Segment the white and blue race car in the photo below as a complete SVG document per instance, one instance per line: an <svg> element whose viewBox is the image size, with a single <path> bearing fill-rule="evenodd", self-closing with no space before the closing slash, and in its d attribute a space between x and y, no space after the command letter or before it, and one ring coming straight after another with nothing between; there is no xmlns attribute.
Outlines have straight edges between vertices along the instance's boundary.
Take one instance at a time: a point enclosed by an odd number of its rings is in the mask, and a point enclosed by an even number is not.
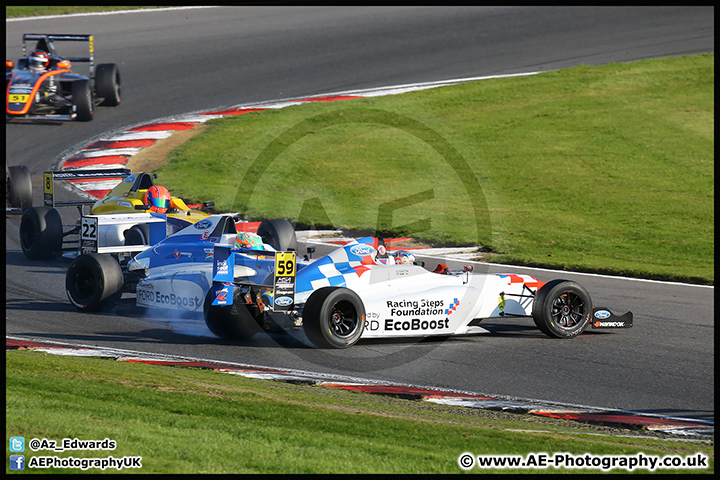
<svg viewBox="0 0 720 480"><path fill-rule="evenodd" d="M203 315L208 328L220 338L247 340L259 332L302 330L314 345L321 348L347 348L362 339L464 335L488 332L478 324L488 318L529 317L544 334L558 338L573 338L589 328L627 328L633 326L632 312L617 316L605 308L594 307L586 289L574 281L556 280L545 283L529 275L473 273L470 266L459 272L440 267L430 272L407 251L388 252L382 238L368 237L354 240L312 260L312 246L302 258L298 258L297 239L290 223L280 219L263 222L256 232L261 241L251 246L238 243L236 225L231 217L215 215L182 230L138 254L127 263L119 262L107 254L85 253L75 259L66 276L67 297L80 310L94 310L118 301L124 292L135 293L135 306Z"/></svg>
<svg viewBox="0 0 720 480"><path fill-rule="evenodd" d="M74 258L66 274L66 290L69 301L80 310L93 311L112 308L125 293L135 294L134 303L139 307L177 310L182 313L202 315L204 299L209 291L212 280L214 246L221 243L231 247L237 243L238 225L246 224L231 215L211 215L166 237L168 215L119 214L115 215L82 215L79 225L80 233L78 251L82 252ZM117 217L118 224L128 225L128 218L147 228L150 245L104 245L101 227ZM297 242L292 225L284 219L262 221L257 228L257 236L266 249L297 249Z"/></svg>
<svg viewBox="0 0 720 480"><path fill-rule="evenodd" d="M468 265L463 271L451 271L442 264L432 272L417 264L409 252L388 253L382 238L366 237L351 242L315 260L295 263L292 252L263 251L233 248L229 245L216 244L214 250L213 286L204 305L204 315L208 327L219 337L246 339L262 329L281 328L302 328L310 341L319 348L344 348L354 345L359 339L463 335L487 332L478 323L487 318L531 317L542 332L555 338L573 338L589 328L626 328L632 326L632 312L617 317L606 308L593 308L591 298L585 288L573 281L555 280L545 283L529 275L503 274L474 274Z"/></svg>

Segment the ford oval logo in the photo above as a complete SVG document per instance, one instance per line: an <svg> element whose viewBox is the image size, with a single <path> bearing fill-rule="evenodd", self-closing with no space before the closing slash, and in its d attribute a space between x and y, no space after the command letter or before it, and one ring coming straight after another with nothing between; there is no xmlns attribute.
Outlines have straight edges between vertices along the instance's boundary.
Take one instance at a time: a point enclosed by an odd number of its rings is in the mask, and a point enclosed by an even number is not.
<svg viewBox="0 0 720 480"><path fill-rule="evenodd" d="M361 245L357 245L350 248L350 253L360 256L370 255L374 250L374 248L368 245L362 244Z"/></svg>
<svg viewBox="0 0 720 480"><path fill-rule="evenodd" d="M194 225L196 229L202 230L206 230L212 226L212 222L208 220L203 220L198 222Z"/></svg>
<svg viewBox="0 0 720 480"><path fill-rule="evenodd" d="M605 310L600 310L596 312L595 312L594 316L599 319L606 319L610 317L611 315L611 313L609 311Z"/></svg>
<svg viewBox="0 0 720 480"><path fill-rule="evenodd" d="M289 297L285 296L283 296L275 299L274 303L279 306L287 306L293 303L293 299Z"/></svg>

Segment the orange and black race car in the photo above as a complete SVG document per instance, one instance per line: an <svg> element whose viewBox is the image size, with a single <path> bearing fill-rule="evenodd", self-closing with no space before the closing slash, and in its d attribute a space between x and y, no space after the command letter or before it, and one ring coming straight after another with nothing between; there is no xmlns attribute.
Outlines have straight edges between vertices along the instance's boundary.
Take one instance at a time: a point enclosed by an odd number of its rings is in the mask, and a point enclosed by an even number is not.
<svg viewBox="0 0 720 480"><path fill-rule="evenodd" d="M6 60L6 119L41 119L91 121L96 105L118 106L121 100L121 86L119 69L116 64L101 64L95 67L93 53L93 35L59 34L23 34L23 57L16 62ZM76 42L89 42L89 55L85 57L61 57L56 53L54 43L59 41ZM72 62L89 63L89 75L82 75L71 71ZM26 45L28 41L36 41L34 50L28 55Z"/></svg>

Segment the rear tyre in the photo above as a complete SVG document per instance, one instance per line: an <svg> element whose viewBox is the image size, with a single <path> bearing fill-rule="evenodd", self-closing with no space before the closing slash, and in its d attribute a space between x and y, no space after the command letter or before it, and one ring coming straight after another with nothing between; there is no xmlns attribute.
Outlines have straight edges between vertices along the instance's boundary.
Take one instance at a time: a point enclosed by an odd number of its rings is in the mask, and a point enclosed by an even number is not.
<svg viewBox="0 0 720 480"><path fill-rule="evenodd" d="M324 287L313 292L306 302L303 311L303 328L309 340L319 348L347 348L357 343L364 329L365 323L365 310L362 301L356 293L346 288L340 287Z"/></svg>
<svg viewBox="0 0 720 480"><path fill-rule="evenodd" d="M77 80L72 83L72 90L73 102L76 107L77 121L89 121L93 119L94 105L94 100L91 87L89 80Z"/></svg>
<svg viewBox="0 0 720 480"><path fill-rule="evenodd" d="M73 305L80 310L87 311L96 311L102 309L111 308L122 294L122 289L124 282L124 276L118 263L112 256L95 253L90 253L77 256L70 266L66 275L66 290L68 298Z"/></svg>
<svg viewBox="0 0 720 480"><path fill-rule="evenodd" d="M149 245L149 226L146 224L139 224L135 225L123 233L124 237L124 246L133 245Z"/></svg>
<svg viewBox="0 0 720 480"><path fill-rule="evenodd" d="M257 233L262 239L264 243L268 244L279 251L297 251L297 242L295 230L290 222L284 219L274 219L263 221L258 228Z"/></svg>
<svg viewBox="0 0 720 480"><path fill-rule="evenodd" d="M545 284L537 292L532 309L532 317L537 327L546 335L557 338L572 338L583 332L588 326L592 309L592 302L589 294L584 287L573 281L561 280L554 280Z"/></svg>
<svg viewBox="0 0 720 480"><path fill-rule="evenodd" d="M44 207L31 207L26 210L21 217L20 230L20 241L23 252L28 259L35 260L49 260L53 258L62 251L62 242L63 238L62 221L59 213L55 208Z"/></svg>
<svg viewBox="0 0 720 480"><path fill-rule="evenodd" d="M205 298L203 310L206 324L213 334L223 339L240 340L248 340L261 330L260 326L248 309L245 304L240 303L239 290L235 289L233 305L217 306L212 306L213 297L212 288L211 288Z"/></svg>
<svg viewBox="0 0 720 480"><path fill-rule="evenodd" d="M12 166L8 167L9 177L9 183L7 193L11 208L20 208L23 212L32 206L32 185L31 176L27 167L23 165L18 166Z"/></svg>
<svg viewBox="0 0 720 480"><path fill-rule="evenodd" d="M116 64L101 64L97 66L95 78L96 84L96 91L97 97L103 98L102 106L116 106L120 104L121 100L121 84L119 70Z"/></svg>

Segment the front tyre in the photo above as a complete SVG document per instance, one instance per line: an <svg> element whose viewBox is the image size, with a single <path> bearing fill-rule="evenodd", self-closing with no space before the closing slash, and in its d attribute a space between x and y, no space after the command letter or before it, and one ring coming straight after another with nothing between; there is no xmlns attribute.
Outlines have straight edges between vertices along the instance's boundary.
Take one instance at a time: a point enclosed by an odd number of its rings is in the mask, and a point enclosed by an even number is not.
<svg viewBox="0 0 720 480"><path fill-rule="evenodd" d="M101 64L97 66L95 78L96 84L96 91L97 97L103 98L102 106L118 106L121 102L121 86L119 70L116 64Z"/></svg>
<svg viewBox="0 0 720 480"><path fill-rule="evenodd" d="M365 323L365 309L362 301L356 293L346 288L338 287L324 287L313 292L306 302L303 311L303 328L309 340L319 348L347 348L357 343L364 329Z"/></svg>
<svg viewBox="0 0 720 480"><path fill-rule="evenodd" d="M72 94L73 102L76 107L77 120L83 122L92 120L94 109L94 101L93 94L89 80L77 80L72 83Z"/></svg>
<svg viewBox="0 0 720 480"><path fill-rule="evenodd" d="M82 254L75 258L70 266L66 275L66 290L68 298L73 305L80 310L89 311L97 311L104 307L112 307L115 300L121 296L124 278L121 268L117 261L109 255L94 253Z"/></svg>
<svg viewBox="0 0 720 480"><path fill-rule="evenodd" d="M592 302L589 294L586 289L576 282L564 280L554 280L542 286L537 292L532 309L532 317L537 327L548 336L559 338L572 338L583 332L588 326L592 309Z"/></svg>

